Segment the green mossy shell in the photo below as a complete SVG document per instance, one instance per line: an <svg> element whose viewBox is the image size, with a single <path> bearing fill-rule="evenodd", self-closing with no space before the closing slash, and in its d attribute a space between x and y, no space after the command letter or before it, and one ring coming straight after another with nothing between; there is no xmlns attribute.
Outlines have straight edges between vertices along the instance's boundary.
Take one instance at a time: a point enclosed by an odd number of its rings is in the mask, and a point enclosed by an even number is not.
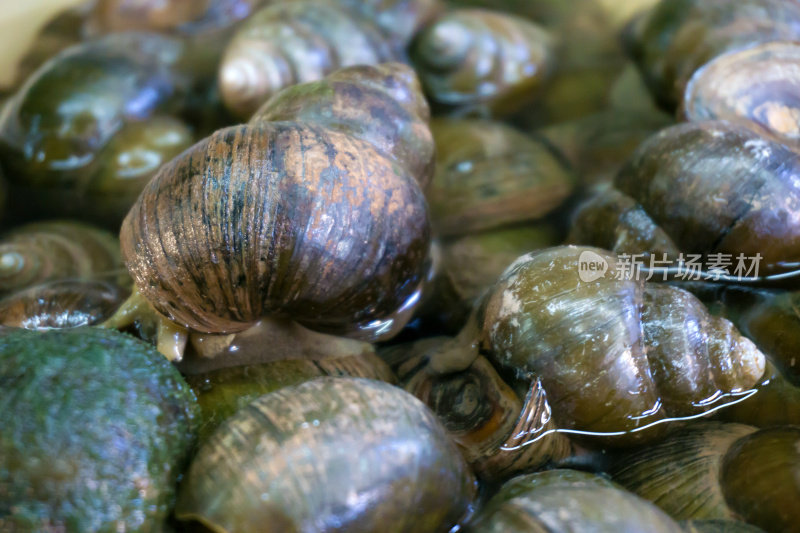
<svg viewBox="0 0 800 533"><path fill-rule="evenodd" d="M180 375L157 351L128 335L109 330L87 327L38 333L25 330L7 330L0 338L0 527L0 531L152 532L165 530L164 522L174 502L176 481L193 441L195 397Z"/></svg>

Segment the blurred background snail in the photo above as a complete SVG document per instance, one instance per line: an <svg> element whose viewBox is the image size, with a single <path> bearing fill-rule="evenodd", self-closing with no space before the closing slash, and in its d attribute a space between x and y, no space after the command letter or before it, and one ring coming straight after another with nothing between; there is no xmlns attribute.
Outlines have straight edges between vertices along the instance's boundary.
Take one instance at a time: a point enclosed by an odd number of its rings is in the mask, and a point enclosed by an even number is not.
<svg viewBox="0 0 800 533"><path fill-rule="evenodd" d="M690 428L651 447L620 458L618 466L611 471L615 480L641 496L654 502L674 517L680 519L741 519L761 527L766 531L792 531L798 523L798 511L795 504L800 496L800 426L775 427L760 430L746 425L709 423Z"/></svg>
<svg viewBox="0 0 800 533"><path fill-rule="evenodd" d="M227 46L219 69L219 84L222 98L227 108L237 116L246 119L272 96L282 89L295 84L316 81L341 68L357 65L372 65L404 58L404 50L417 28L443 9L437 0L401 0L357 2L350 0L289 0L280 2L271 2L247 20L235 34Z"/></svg>
<svg viewBox="0 0 800 533"><path fill-rule="evenodd" d="M440 531L449 529L467 516L475 494L474 480L466 464L432 413L414 397L391 385L366 379L326 377L263 395L222 424L201 446L182 485L175 513L180 520L195 520L223 532L304 531Z"/></svg>
<svg viewBox="0 0 800 533"><path fill-rule="evenodd" d="M433 102L452 108L470 109L507 116L518 110L534 99L552 70L552 37L533 22L499 12L463 9L449 12L424 29L415 41L411 55L427 93Z"/></svg>
<svg viewBox="0 0 800 533"><path fill-rule="evenodd" d="M191 129L173 114L179 110L188 81L174 67L184 51L179 42L153 34L131 34L109 36L67 49L37 70L15 94L4 108L0 120L0 159L9 179L10 193L13 197L11 219L25 219L64 216L97 222L116 231L122 218L147 182L161 165L190 145L192 141Z"/></svg>
<svg viewBox="0 0 800 533"><path fill-rule="evenodd" d="M268 122L257 118L250 124L220 130L161 168L127 216L121 234L123 257L140 294L160 313L171 320L170 336L180 327L202 333L227 334L245 330L264 316L286 317L312 329L330 333L358 335L370 339L393 334L408 320L418 297L419 287L427 273L430 233L425 199L412 171L419 167L413 160L402 161L383 151L383 141L376 145L349 133L347 122L341 129L298 116L297 121ZM397 94L419 103L423 102L408 95L419 89L416 79L406 66L390 64L379 67L357 67L339 73L337 80L349 75L356 86L362 78L391 89L382 93L388 107ZM123 308L107 325L121 327L136 317ZM286 89L313 95L314 84ZM352 99L342 105L356 108L361 102ZM182 352L180 344L169 351L172 357Z"/></svg>

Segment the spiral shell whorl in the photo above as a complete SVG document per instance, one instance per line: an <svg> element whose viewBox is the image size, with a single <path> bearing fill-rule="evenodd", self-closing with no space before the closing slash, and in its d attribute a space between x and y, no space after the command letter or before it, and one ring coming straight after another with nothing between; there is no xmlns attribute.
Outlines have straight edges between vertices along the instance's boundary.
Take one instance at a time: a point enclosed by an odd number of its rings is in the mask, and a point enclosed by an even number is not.
<svg viewBox="0 0 800 533"><path fill-rule="evenodd" d="M332 5L305 0L268 6L251 16L230 42L220 66L219 80L223 102L233 112L243 118L248 117L274 94L286 86L318 80L339 68L362 64L376 64L392 59L395 55L388 42L371 23Z"/></svg>
<svg viewBox="0 0 800 533"><path fill-rule="evenodd" d="M224 333L244 330L260 317L269 314L287 316L313 329L338 332L392 314L412 295L423 278L430 237L425 202L419 187L389 159L367 143L343 134L307 125L279 122L222 129L171 162L152 180L124 222L121 237L124 258L137 286L158 311L197 332Z"/></svg>

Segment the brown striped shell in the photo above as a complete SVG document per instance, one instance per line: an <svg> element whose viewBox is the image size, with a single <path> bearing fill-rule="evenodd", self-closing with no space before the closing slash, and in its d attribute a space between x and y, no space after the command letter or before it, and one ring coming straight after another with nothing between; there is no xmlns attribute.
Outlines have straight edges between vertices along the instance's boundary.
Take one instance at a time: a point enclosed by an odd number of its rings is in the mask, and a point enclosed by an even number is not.
<svg viewBox="0 0 800 533"><path fill-rule="evenodd" d="M370 144L350 136L311 125L284 122L233 127L219 131L160 169L125 220L121 234L123 256L136 285L158 311L192 330L209 333L226 333L244 330L264 315L287 316L313 329L333 331L375 328L413 296L424 275L429 243L429 230L424 198L416 182L390 159Z"/></svg>
<svg viewBox="0 0 800 533"><path fill-rule="evenodd" d="M311 0L270 5L255 13L238 29L227 47L219 67L218 78L223 102L230 111L241 118L248 118L273 95L282 89L295 84L318 80L340 68L363 64L373 65L396 59L396 54L389 42L371 21L363 19L341 7Z"/></svg>
<svg viewBox="0 0 800 533"><path fill-rule="evenodd" d="M499 114L510 114L529 103L549 76L553 67L552 39L546 31L528 20L497 12L475 9L463 9L449 12L421 32L414 44L411 55L427 93L437 103L454 107L484 107Z"/></svg>
<svg viewBox="0 0 800 533"><path fill-rule="evenodd" d="M465 516L474 496L473 478L463 459L433 414L410 394L385 383L363 379L326 377L282 389L259 398L222 424L199 450L183 482L175 513L180 520L199 520L217 532L269 532L345 530L355 532L431 532L447 530Z"/></svg>
<svg viewBox="0 0 800 533"><path fill-rule="evenodd" d="M373 66L359 66L342 69L321 80L289 87L268 100L253 116L249 122L282 121L305 122L336 130L369 142L396 160L425 188L433 176L435 146L429 123L430 111L417 78L412 70L394 62Z"/></svg>

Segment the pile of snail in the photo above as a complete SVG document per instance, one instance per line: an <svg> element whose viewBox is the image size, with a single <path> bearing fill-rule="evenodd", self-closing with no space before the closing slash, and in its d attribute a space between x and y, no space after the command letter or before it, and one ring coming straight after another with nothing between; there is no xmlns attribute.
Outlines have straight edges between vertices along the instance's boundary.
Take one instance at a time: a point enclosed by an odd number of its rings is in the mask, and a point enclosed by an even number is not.
<svg viewBox="0 0 800 533"><path fill-rule="evenodd" d="M594 0L268 0L90 0L57 16L40 31L0 106L0 517L0 531L263 532L544 532L549 531L800 532L800 98L800 5L786 0L637 0L623 4Z"/></svg>

